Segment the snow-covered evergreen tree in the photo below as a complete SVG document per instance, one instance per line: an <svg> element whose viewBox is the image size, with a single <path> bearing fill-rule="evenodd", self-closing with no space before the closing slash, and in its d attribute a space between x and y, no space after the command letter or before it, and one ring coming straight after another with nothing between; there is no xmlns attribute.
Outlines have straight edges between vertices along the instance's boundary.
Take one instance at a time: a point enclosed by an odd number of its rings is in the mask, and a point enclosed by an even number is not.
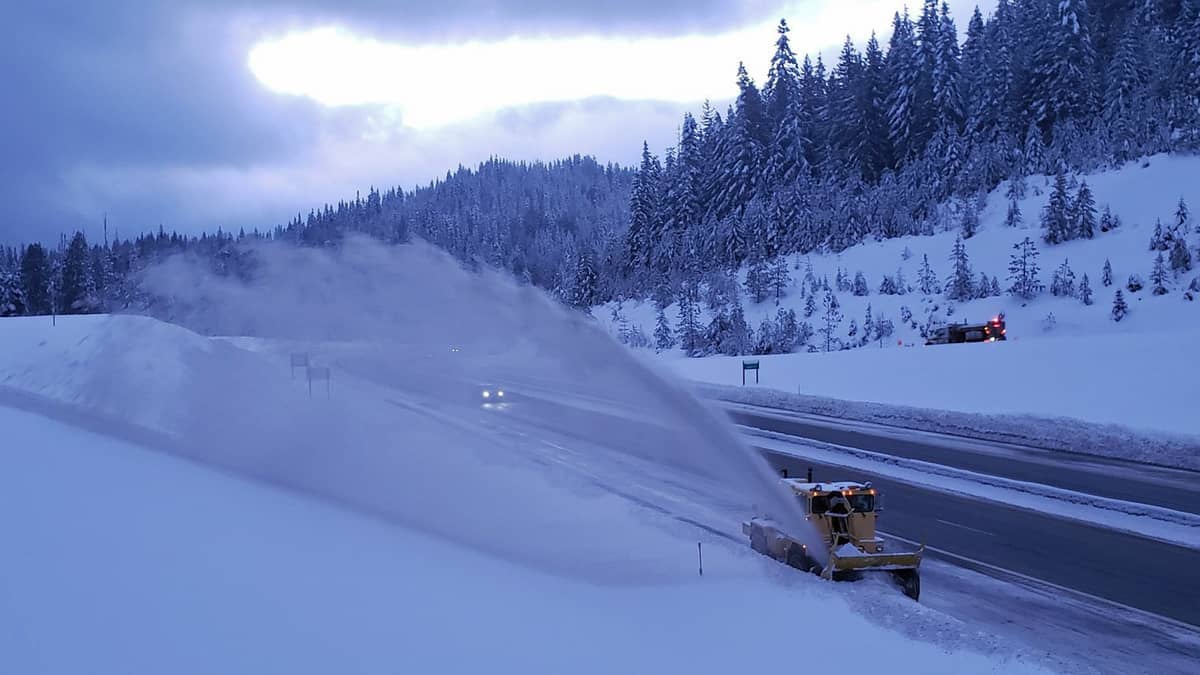
<svg viewBox="0 0 1200 675"><path fill-rule="evenodd" d="M1192 261L1191 254L1186 245L1185 239L1179 237L1174 240L1170 255L1170 265L1172 270L1176 273L1183 273L1192 270Z"/></svg>
<svg viewBox="0 0 1200 675"><path fill-rule="evenodd" d="M1111 312L1112 321L1119 322L1128 314L1129 309L1124 298L1121 290L1117 288L1114 298L1114 300Z"/></svg>
<svg viewBox="0 0 1200 675"><path fill-rule="evenodd" d="M981 272L979 277L974 286L975 297L980 299L990 297L991 293L991 286L989 277L985 273Z"/></svg>
<svg viewBox="0 0 1200 675"><path fill-rule="evenodd" d="M1168 274L1163 255L1160 251L1156 257L1150 276L1150 281L1152 285L1152 293L1157 296L1166 294L1168 291L1166 285L1168 278Z"/></svg>
<svg viewBox="0 0 1200 675"><path fill-rule="evenodd" d="M1108 287L1112 285L1113 281L1113 274L1110 260L1106 257L1102 272L1101 282L1104 287Z"/></svg>
<svg viewBox="0 0 1200 675"><path fill-rule="evenodd" d="M840 339L838 335L838 329L843 319L837 295L828 290L824 295L823 302L824 311L822 317L822 323L819 331L823 340L823 351L829 352L840 346Z"/></svg>
<svg viewBox="0 0 1200 675"><path fill-rule="evenodd" d="M803 311L804 318L810 318L815 314L816 310L815 297L817 293L811 293L807 295L805 305Z"/></svg>
<svg viewBox="0 0 1200 675"><path fill-rule="evenodd" d="M1088 275L1084 272L1078 288L1078 297L1084 305L1089 306L1093 304L1093 293Z"/></svg>
<svg viewBox="0 0 1200 675"><path fill-rule="evenodd" d="M781 255L775 258L771 264L768 271L770 288L775 297L777 304L785 295L791 283L791 276L787 264L786 258Z"/></svg>
<svg viewBox="0 0 1200 675"><path fill-rule="evenodd" d="M879 288L879 293L882 295L898 295L895 280L890 275L884 275L883 279Z"/></svg>
<svg viewBox="0 0 1200 675"><path fill-rule="evenodd" d="M979 210L979 202L975 197L965 200L963 207L963 213L961 223L961 231L963 239L968 239L974 236L978 230L980 225Z"/></svg>
<svg viewBox="0 0 1200 675"><path fill-rule="evenodd" d="M1092 17L1086 0L1058 0L1056 19L1044 27L1050 31L1036 48L1031 66L1031 96L1029 104L1033 119L1044 133L1064 123L1094 114L1097 108L1097 84L1094 49L1091 40Z"/></svg>
<svg viewBox="0 0 1200 675"><path fill-rule="evenodd" d="M1115 229L1120 226L1120 219L1116 215L1112 213L1109 206L1105 205L1104 209L1100 218L1100 222L1099 224L1101 232L1107 232Z"/></svg>
<svg viewBox="0 0 1200 675"><path fill-rule="evenodd" d="M940 286L936 275L929 264L927 253L923 257L922 263L918 273L918 288L922 294L927 296L935 294L939 292Z"/></svg>
<svg viewBox="0 0 1200 675"><path fill-rule="evenodd" d="M1154 251L1165 251L1169 250L1169 244L1164 235L1161 220L1156 220L1156 224L1149 245L1149 250Z"/></svg>
<svg viewBox="0 0 1200 675"><path fill-rule="evenodd" d="M1071 204L1072 238L1092 239L1095 235L1096 225L1096 219L1095 200L1085 179L1080 185L1076 198Z"/></svg>
<svg viewBox="0 0 1200 675"><path fill-rule="evenodd" d="M860 271L858 271L855 276L852 291L855 296L866 296L870 294L865 275Z"/></svg>
<svg viewBox="0 0 1200 675"><path fill-rule="evenodd" d="M1017 251L1010 258L1008 282L1010 282L1009 293L1024 300L1030 300L1040 293L1044 288L1040 281L1040 269L1037 263L1039 253L1036 244L1027 237L1012 247Z"/></svg>
<svg viewBox="0 0 1200 675"><path fill-rule="evenodd" d="M1043 210L1041 220L1044 242L1052 245L1062 243L1071 239L1074 230L1071 219L1071 205L1066 178L1061 168L1056 173L1054 187L1047 205Z"/></svg>
<svg viewBox="0 0 1200 675"><path fill-rule="evenodd" d="M51 299L50 295L51 271L49 258L41 244L35 243L27 246L20 260L20 279L26 306L27 313L31 315L47 315L51 313Z"/></svg>
<svg viewBox="0 0 1200 675"><path fill-rule="evenodd" d="M1064 259L1063 263L1059 267L1055 272L1052 278L1051 291L1052 295L1059 297L1075 297L1075 274L1070 268L1068 259Z"/></svg>
<svg viewBox="0 0 1200 675"><path fill-rule="evenodd" d="M961 235L956 240L950 258L952 265L952 272L945 285L945 294L948 299L958 301L964 301L972 299L977 295L973 280L973 273Z"/></svg>
<svg viewBox="0 0 1200 675"><path fill-rule="evenodd" d="M654 334L656 352L662 352L674 348L676 344L675 336L668 321L663 307L659 307L656 314L656 326Z"/></svg>

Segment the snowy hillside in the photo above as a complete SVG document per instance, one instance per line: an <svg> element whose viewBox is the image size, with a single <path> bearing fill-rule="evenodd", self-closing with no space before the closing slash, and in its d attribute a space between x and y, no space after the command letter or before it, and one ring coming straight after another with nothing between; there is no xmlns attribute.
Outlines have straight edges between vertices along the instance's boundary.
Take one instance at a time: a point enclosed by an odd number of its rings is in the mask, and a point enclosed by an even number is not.
<svg viewBox="0 0 1200 675"><path fill-rule="evenodd" d="M778 485L763 464L718 422L656 380L601 334L529 290L477 278L423 247L381 250L352 242L338 252L306 251L267 265L256 289L196 282L186 265L171 270L192 321L246 329L215 338L142 317L110 316L2 319L0 327L0 522L9 551L0 580L0 670L25 673L396 672L735 672L745 668L748 644L774 644L805 654L863 648L898 673L1036 672L969 626L901 597L884 584L859 590L791 572L750 552L737 534L740 520L758 505L786 519L792 500L774 501ZM480 408L477 379L501 377L495 355L533 382L502 407ZM288 355L302 350L333 371L330 393L309 396L304 380L290 372ZM274 275L297 270L328 285L323 295ZM796 618L805 607L819 607L823 618L797 633ZM445 302L440 318L414 323L411 311ZM512 341L507 322L536 327ZM441 278L437 292L404 278ZM698 575L697 542L703 543L704 575Z"/></svg>
<svg viewBox="0 0 1200 675"><path fill-rule="evenodd" d="M825 356L805 353L770 357L764 364L764 385L806 394L980 412L1023 412L1124 424L1200 435L1194 417L1181 409L1195 397L1195 378L1182 375L1195 368L1194 343L1200 332L1200 303L1188 301L1185 294L1199 272L1168 272L1163 295L1153 295L1151 279L1157 252L1148 250L1158 222L1166 229L1175 224L1179 201L1200 207L1200 157L1158 156L1117 169L1076 178L1090 186L1100 213L1107 209L1121 222L1117 229L1057 245L1043 243L1038 217L1050 198L1052 177L1029 178L1026 198L1017 201L1025 221L1018 227L1005 226L1009 205L1006 183L989 194L982 208L978 232L964 243L973 281L984 275L1005 290L1012 285L1008 270L1015 244L1028 237L1038 244L1039 280L1046 290L1027 300L1010 293L961 301L947 300L945 289L952 272L951 254L962 229L956 228L932 235L864 243L835 255L814 255L791 259L786 295L754 304L745 289L746 269L737 276L747 325L754 333L746 353L754 353L764 320L774 320L780 310L792 310L808 339L796 351L825 351L824 327L832 326L829 348L862 347L849 353ZM936 322L983 321L1004 313L1010 344L925 348L921 329ZM641 332L652 344L656 310L649 302L617 306L611 303L593 312L615 335ZM726 359L684 359L676 348L662 353L679 373L694 379L725 384L740 383L740 366ZM1054 296L1050 291L1055 271L1065 262L1074 272L1075 295ZM1200 221L1194 216L1180 228L1196 263L1200 263ZM868 307L873 325L889 321L895 332L887 337L864 340ZM851 281L861 272L867 282L866 295L836 288L839 271ZM937 289L928 294L920 292L921 268L925 257L937 278ZM1120 288L1130 309L1119 323L1112 319L1113 299ZM828 324L823 287L826 278L840 307ZM906 294L880 294L885 278L904 280ZM1086 275L1093 294L1093 305L1083 304L1077 290ZM1145 287L1135 292L1126 287L1131 274L1141 278ZM677 334L677 304L665 313ZM1106 260L1111 266L1112 286L1104 285ZM708 308L699 324L708 325L714 313ZM805 315L811 297L813 313Z"/></svg>
<svg viewBox="0 0 1200 675"><path fill-rule="evenodd" d="M669 577L655 582L612 587L544 574L354 513L202 469L144 449L25 413L0 407L0 425L9 441L0 452L0 523L8 542L4 574L0 576L0 663L12 673L386 673L399 669L430 673L527 672L669 672L730 673L745 667L747 644L758 641L809 650L854 649L866 642L901 673L1038 672L1026 663L1002 662L904 639L873 626L834 593L808 577L781 574L759 558L719 545L707 549L705 576L699 578L686 556L665 552L679 561ZM795 611L806 603L820 603L826 619L796 634ZM630 521L627 536L641 527Z"/></svg>

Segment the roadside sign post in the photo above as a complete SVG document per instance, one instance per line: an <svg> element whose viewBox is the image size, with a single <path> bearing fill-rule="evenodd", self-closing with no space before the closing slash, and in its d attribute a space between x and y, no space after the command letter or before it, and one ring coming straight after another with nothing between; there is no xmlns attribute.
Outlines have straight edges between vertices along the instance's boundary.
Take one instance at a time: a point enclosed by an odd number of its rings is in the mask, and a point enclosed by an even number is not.
<svg viewBox="0 0 1200 675"><path fill-rule="evenodd" d="M327 367L309 367L306 369L307 375L308 389L309 397L312 398L312 386L313 380L319 380L323 379L326 383L327 395L328 399L330 396L330 369Z"/></svg>
<svg viewBox="0 0 1200 675"><path fill-rule="evenodd" d="M759 384L759 374L760 364L759 360L743 360L742 365L742 385L746 386L746 371L754 371L755 377L755 383Z"/></svg>
<svg viewBox="0 0 1200 675"><path fill-rule="evenodd" d="M291 366L291 375L294 380L296 368L308 368L310 364L308 353L292 353L290 362Z"/></svg>

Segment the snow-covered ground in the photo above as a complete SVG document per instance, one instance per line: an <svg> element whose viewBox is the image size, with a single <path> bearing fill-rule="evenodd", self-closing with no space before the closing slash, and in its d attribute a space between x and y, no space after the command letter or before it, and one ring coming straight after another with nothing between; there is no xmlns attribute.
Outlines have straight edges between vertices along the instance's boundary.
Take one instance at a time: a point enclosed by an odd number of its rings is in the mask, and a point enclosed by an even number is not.
<svg viewBox="0 0 1200 675"><path fill-rule="evenodd" d="M383 253L349 244L337 253L308 251L280 266L316 284L279 283L249 292L170 270L190 322L237 338L213 338L151 319L122 316L0 320L0 524L7 550L0 580L0 670L25 673L290 672L734 672L755 667L758 644L811 655L866 650L893 672L1037 672L1026 656L945 614L910 602L888 587L849 589L777 566L725 536L755 506L779 513L793 508L760 458L683 391L649 373L603 336L529 291L467 274L425 248ZM480 409L476 386L517 371L558 395L559 403L527 396L502 409ZM288 355L299 350L334 370L330 395L290 377ZM415 282L433 274L446 281L440 293ZM571 400L621 401L622 405L571 405ZM697 574L697 541L704 545L704 576ZM426 322L412 320L431 306L442 310ZM622 408L640 415L620 422Z"/></svg>
<svg viewBox="0 0 1200 675"><path fill-rule="evenodd" d="M782 308L794 308L799 319L821 328L821 309L806 319L801 289L807 264L811 264L816 278L835 279L839 267L851 276L863 270L871 291L867 297L839 293L844 318L836 333L846 340L852 319L861 333L868 304L875 320L885 316L897 326L895 336L849 352L762 357L762 385L783 391L835 398L970 412L1031 414L1046 417L1063 417L1191 436L1200 435L1200 420L1189 405L1200 393L1200 373L1195 346L1200 335L1200 302L1185 301L1182 290L1200 273L1200 239L1194 214L1185 231L1196 264L1192 272L1171 277L1167 295L1124 291L1131 311L1121 323L1110 320L1114 292L1134 273L1148 281L1155 254L1147 249L1157 220L1172 225L1180 197L1194 210L1200 208L1200 157L1156 156L1121 168L1083 177L1091 185L1099 210L1107 206L1123 221L1117 230L1051 247L1041 243L1038 217L1049 196L1048 177L1030 178L1028 195L1020 204L1025 224L1016 230L1002 224L1008 206L1003 185L989 195L977 234L965 242L975 279L982 272L998 278L1003 289L1013 245L1027 236L1039 243L1041 280L1049 288L1054 269L1068 259L1079 283L1086 272L1096 298L1091 307L1072 297L1054 297L1047 291L1029 302L1007 295L951 304L941 296L925 298L915 289L923 254L944 284L951 270L949 256L958 231L861 244L836 255L813 255L800 260L787 296L778 305L771 299L757 305L744 299L747 322L753 328ZM917 329L900 319L905 307L915 323L924 324L928 310L943 318L952 304L951 321L982 321L1004 312L1010 341L1006 344L925 347ZM675 350L658 356L683 377L710 383L741 384L740 358L685 359ZM650 334L654 327L654 308L650 303L626 304L620 309L627 320ZM914 291L906 295L882 295L878 292L883 275L895 275L898 268ZM1114 287L1101 285L1104 260L1112 262ZM614 333L610 305L593 312Z"/></svg>
<svg viewBox="0 0 1200 675"><path fill-rule="evenodd" d="M610 586L545 574L342 509L210 471L182 461L30 414L0 407L6 442L0 452L0 528L6 533L5 560L0 580L0 664L11 673L316 673L641 672L734 673L753 665L752 644L781 645L796 653L869 648L875 658L886 659L898 673L1038 672L1034 666L911 641L873 625L834 593L808 577L782 574L762 560L717 546L706 549L705 575L697 575L691 542L678 540L653 553L643 550L628 557L647 558L670 573L652 583ZM798 609L816 604L825 619L797 629Z"/></svg>

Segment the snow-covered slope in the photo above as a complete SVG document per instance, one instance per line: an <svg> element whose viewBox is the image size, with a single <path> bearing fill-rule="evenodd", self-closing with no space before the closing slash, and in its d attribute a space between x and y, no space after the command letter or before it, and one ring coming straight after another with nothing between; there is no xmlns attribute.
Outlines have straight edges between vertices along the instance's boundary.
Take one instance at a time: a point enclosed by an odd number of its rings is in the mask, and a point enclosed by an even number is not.
<svg viewBox="0 0 1200 675"><path fill-rule="evenodd" d="M199 468L194 465L23 412L0 408L6 443L0 449L0 529L6 533L5 560L0 581L0 665L4 671L29 675L57 673L297 673L662 672L723 673L740 672L757 662L751 645L773 645L797 653L859 650L863 647L898 673L1035 672L1028 663L998 661L904 639L878 628L807 576L783 575L760 559L715 547L706 551L705 576L697 576L687 542L679 541L671 578L649 585L614 588L543 574L366 517ZM799 609L820 605L822 618L797 631Z"/></svg>
<svg viewBox="0 0 1200 675"><path fill-rule="evenodd" d="M959 230L862 244L835 255L810 255L792 263L792 286L778 306L772 299L757 305L743 297L748 325L754 329L782 308L790 308L817 330L823 321L819 295L815 315L804 317L803 277L810 263L817 280L828 277L832 285L840 268L852 277L861 270L868 280L869 296L838 293L843 317L836 334L846 341L852 320L861 334L868 305L876 321L882 316L895 324L896 335L852 352L827 355L797 354L769 358L764 364L764 385L813 395L981 412L1013 412L1073 418L1200 435L1200 422L1183 410L1196 393L1196 338L1200 336L1200 302L1185 301L1183 291L1200 272L1196 270L1171 277L1167 295L1124 291L1130 312L1119 324L1110 318L1114 293L1135 273L1148 282L1156 254L1148 249L1157 218L1170 225L1181 197L1194 209L1200 208L1200 157L1163 155L1085 177L1101 210L1106 206L1122 220L1119 229L1050 247L1041 242L1038 217L1049 197L1050 177L1031 177L1027 197L1020 202L1025 224L1016 229L1003 225L1008 205L1003 184L988 196L977 235L964 241L974 276L997 277L1003 289L1013 245L1028 236L1039 244L1042 283L1049 287L1054 270L1067 259L1079 283L1086 272L1095 296L1091 307L1072 297L1053 297L1048 290L1029 302L1009 295L951 303L941 296L924 297L916 288L923 255L944 284L951 270L950 254ZM924 347L918 328L931 312L950 321L982 321L1004 312L1010 344L955 347ZM677 350L662 355L683 376L710 382L740 383L740 366L732 359L680 359ZM654 306L627 303L620 309L627 320L650 334L654 327ZM895 275L899 268L913 291L905 295L880 295L882 276ZM1186 228L1189 246L1200 268L1196 215ZM610 306L594 310L597 317L615 333ZM1114 285L1106 288L1101 281L1105 260L1110 260ZM901 321L906 309L913 317L909 323Z"/></svg>

